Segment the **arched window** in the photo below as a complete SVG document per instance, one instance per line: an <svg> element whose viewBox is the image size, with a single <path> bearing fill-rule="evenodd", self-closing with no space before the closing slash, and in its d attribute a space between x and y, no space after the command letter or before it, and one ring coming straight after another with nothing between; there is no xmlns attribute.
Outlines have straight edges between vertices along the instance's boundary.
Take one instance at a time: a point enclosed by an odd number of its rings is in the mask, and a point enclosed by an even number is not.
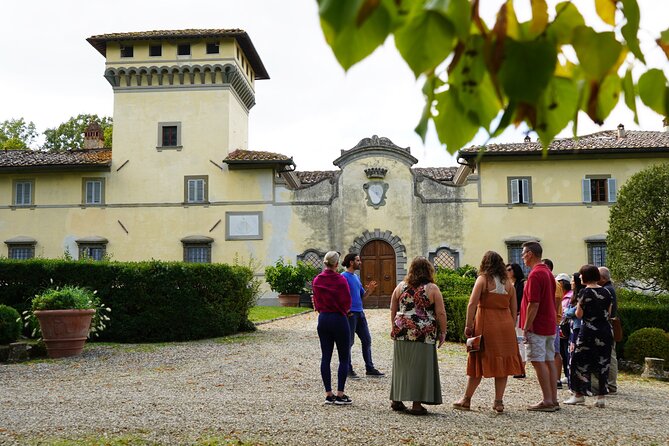
<svg viewBox="0 0 669 446"><path fill-rule="evenodd" d="M300 254L297 257L297 261L301 261L308 265L310 265L320 269L323 267L323 259L325 252L319 250L313 249L309 249Z"/></svg>
<svg viewBox="0 0 669 446"><path fill-rule="evenodd" d="M458 252L447 247L444 246L437 249L436 251L429 253L428 259L433 265L435 269L442 268L454 269L459 267L459 256Z"/></svg>

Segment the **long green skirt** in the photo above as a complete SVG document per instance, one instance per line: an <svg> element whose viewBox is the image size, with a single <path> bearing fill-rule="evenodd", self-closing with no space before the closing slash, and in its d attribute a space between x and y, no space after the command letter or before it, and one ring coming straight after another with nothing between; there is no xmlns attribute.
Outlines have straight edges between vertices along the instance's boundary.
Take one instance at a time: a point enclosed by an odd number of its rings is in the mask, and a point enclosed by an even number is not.
<svg viewBox="0 0 669 446"><path fill-rule="evenodd" d="M410 341L395 340L390 397L391 401L415 401L431 405L442 404L442 398L437 356L436 345Z"/></svg>

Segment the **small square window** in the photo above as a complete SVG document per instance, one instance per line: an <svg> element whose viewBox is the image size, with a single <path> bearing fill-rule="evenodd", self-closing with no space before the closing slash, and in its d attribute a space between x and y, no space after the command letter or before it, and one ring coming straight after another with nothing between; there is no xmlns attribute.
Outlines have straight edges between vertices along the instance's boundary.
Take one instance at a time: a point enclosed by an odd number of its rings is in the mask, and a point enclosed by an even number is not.
<svg viewBox="0 0 669 446"><path fill-rule="evenodd" d="M527 278L527 274L529 276L530 268L526 266L522 258L522 252L523 248L521 242L513 243L507 243L508 259L508 263L514 263L518 264Z"/></svg>
<svg viewBox="0 0 669 446"><path fill-rule="evenodd" d="M83 196L82 203L86 205L99 205L104 204L104 187L105 183L104 178L83 178L83 191L82 189Z"/></svg>
<svg viewBox="0 0 669 446"><path fill-rule="evenodd" d="M211 263L211 245L205 244L184 244L184 262L191 263Z"/></svg>
<svg viewBox="0 0 669 446"><path fill-rule="evenodd" d="M184 194L184 201L187 203L204 203L208 202L208 176L186 176L184 182L185 189Z"/></svg>
<svg viewBox="0 0 669 446"><path fill-rule="evenodd" d="M34 245L14 245L8 247L8 258L16 260L25 260L34 258Z"/></svg>
<svg viewBox="0 0 669 446"><path fill-rule="evenodd" d="M162 56L162 45L158 44L154 45L150 45L149 50L149 56L153 57L157 57Z"/></svg>
<svg viewBox="0 0 669 446"><path fill-rule="evenodd" d="M220 50L219 49L219 43L217 42L213 43L207 43L206 48L206 53L209 54L219 54Z"/></svg>
<svg viewBox="0 0 669 446"><path fill-rule="evenodd" d="M598 266L606 266L607 258L607 247L606 242L587 242L588 256L588 263L592 265Z"/></svg>
<svg viewBox="0 0 669 446"><path fill-rule="evenodd" d="M104 260L106 253L106 245L102 244L83 244L79 246L79 260L91 260L100 261Z"/></svg>
<svg viewBox="0 0 669 446"><path fill-rule="evenodd" d="M164 147L177 146L177 126L162 126L162 141L161 145Z"/></svg>
<svg viewBox="0 0 669 446"><path fill-rule="evenodd" d="M122 58L129 58L133 57L134 53L134 49L132 45L121 45L120 50L120 54Z"/></svg>
<svg viewBox="0 0 669 446"><path fill-rule="evenodd" d="M603 175L591 175L582 180L583 203L615 203L617 200L617 184L616 179Z"/></svg>
<svg viewBox="0 0 669 446"><path fill-rule="evenodd" d="M177 50L177 55L181 56L190 55L191 53L191 45L189 44L179 44Z"/></svg>
<svg viewBox="0 0 669 446"><path fill-rule="evenodd" d="M13 190L13 205L18 206L32 206L34 203L33 196L34 198L34 180L15 180Z"/></svg>
<svg viewBox="0 0 669 446"><path fill-rule="evenodd" d="M508 190L509 204L531 204L531 177L508 177Z"/></svg>

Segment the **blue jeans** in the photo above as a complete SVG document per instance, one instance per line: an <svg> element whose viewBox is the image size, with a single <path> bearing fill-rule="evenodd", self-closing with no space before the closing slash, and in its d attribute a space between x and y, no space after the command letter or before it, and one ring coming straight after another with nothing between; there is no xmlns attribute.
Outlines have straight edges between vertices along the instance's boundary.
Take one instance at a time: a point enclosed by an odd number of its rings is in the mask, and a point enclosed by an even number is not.
<svg viewBox="0 0 669 446"><path fill-rule="evenodd" d="M319 337L322 354L320 370L326 393L332 391L330 365L333 352L335 345L337 346L338 357L339 361L338 372L338 381L337 390L343 392L347 376L348 368L350 361L350 351L349 338L350 340L349 326L344 315L340 313L320 313L318 319L318 325L317 330Z"/></svg>
<svg viewBox="0 0 669 446"><path fill-rule="evenodd" d="M362 346L362 353L366 368L367 371L373 370L374 366L372 361L371 348L371 336L369 330L367 321L364 312L350 312L348 319L350 330L350 345L351 349L355 340L356 333L360 339ZM353 371L351 362L349 360L349 372Z"/></svg>

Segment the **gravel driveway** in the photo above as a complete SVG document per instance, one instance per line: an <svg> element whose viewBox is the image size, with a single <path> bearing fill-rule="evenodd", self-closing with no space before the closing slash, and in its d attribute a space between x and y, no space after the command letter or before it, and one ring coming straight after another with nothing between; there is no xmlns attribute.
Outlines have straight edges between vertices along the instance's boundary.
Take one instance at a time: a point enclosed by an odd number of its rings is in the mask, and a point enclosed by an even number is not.
<svg viewBox="0 0 669 446"><path fill-rule="evenodd" d="M566 407L555 413L530 413L524 407L539 400L540 390L531 370L526 380L510 379L505 400L506 412L500 416L492 413L493 380L484 380L472 402L473 412L452 411L449 404L460 397L464 388L466 355L461 344L447 344L439 350L444 406L429 406L430 414L421 418L390 411L388 398L390 378L367 378L347 382L346 392L353 400L353 406L322 406L323 394L319 371L319 353L315 312L262 325L256 333L205 341L163 345L130 345L114 346L90 344L81 357L67 359L0 366L0 443L17 444L62 438L129 436L167 444L182 444L213 437L265 444L361 444L378 445L401 444L546 444L555 445L616 444L669 444L669 384L623 374L619 378L619 395L607 399L607 409L595 409L591 398L586 406ZM392 344L388 336L388 310L367 310L373 341L373 355L376 366L389 374L392 363ZM364 370L358 341L353 350L354 367L360 372ZM562 390L559 397L566 400L569 391ZM333 360L333 377L337 375Z"/></svg>

